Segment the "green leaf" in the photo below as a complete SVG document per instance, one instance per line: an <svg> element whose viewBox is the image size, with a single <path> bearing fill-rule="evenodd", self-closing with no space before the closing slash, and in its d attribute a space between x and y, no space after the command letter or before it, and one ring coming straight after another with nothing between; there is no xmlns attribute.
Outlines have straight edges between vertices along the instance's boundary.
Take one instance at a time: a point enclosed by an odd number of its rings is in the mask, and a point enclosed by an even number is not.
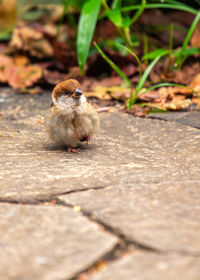
<svg viewBox="0 0 200 280"><path fill-rule="evenodd" d="M131 24L131 20L129 16L127 16L127 15L123 17L123 22L122 22L124 27L127 28L129 28Z"/></svg>
<svg viewBox="0 0 200 280"><path fill-rule="evenodd" d="M162 54L167 52L167 50L163 48L159 48L161 49L158 49L147 54L143 56L143 60L149 59L153 59L157 57L158 56L162 55Z"/></svg>
<svg viewBox="0 0 200 280"><path fill-rule="evenodd" d="M11 39L12 35L11 31L10 30L6 31L0 32L0 41L2 41L6 40Z"/></svg>
<svg viewBox="0 0 200 280"><path fill-rule="evenodd" d="M82 72L87 59L91 42L95 28L102 0L88 0L83 6L79 20L78 29L77 42L77 46L78 62Z"/></svg>
<svg viewBox="0 0 200 280"><path fill-rule="evenodd" d="M107 15L111 22L118 27L122 27L123 25L123 21L122 16L120 10L109 10L108 12L107 10Z"/></svg>
<svg viewBox="0 0 200 280"><path fill-rule="evenodd" d="M112 6L112 10L119 9L121 8L121 0L113 0Z"/></svg>
<svg viewBox="0 0 200 280"><path fill-rule="evenodd" d="M187 57L193 55L200 54L200 48L196 47L191 47L193 48L190 48L182 50L177 51L173 51L173 54L176 58L176 56L180 56L181 55Z"/></svg>

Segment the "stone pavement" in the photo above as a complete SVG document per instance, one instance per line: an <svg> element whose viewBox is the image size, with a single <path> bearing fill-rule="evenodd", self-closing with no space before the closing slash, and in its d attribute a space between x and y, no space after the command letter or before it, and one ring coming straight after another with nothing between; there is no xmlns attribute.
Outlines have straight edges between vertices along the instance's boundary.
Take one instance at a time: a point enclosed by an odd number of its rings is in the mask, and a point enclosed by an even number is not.
<svg viewBox="0 0 200 280"><path fill-rule="evenodd" d="M181 113L152 115L145 119L136 118L122 113L101 113L101 129L88 146L82 146L81 154L71 154L52 145L45 134L43 119L48 112L51 97L47 92L40 96L20 95L6 89L0 89L0 155L1 159L0 172L0 280L8 280L55 280L134 280L200 280L200 126L200 113Z"/></svg>

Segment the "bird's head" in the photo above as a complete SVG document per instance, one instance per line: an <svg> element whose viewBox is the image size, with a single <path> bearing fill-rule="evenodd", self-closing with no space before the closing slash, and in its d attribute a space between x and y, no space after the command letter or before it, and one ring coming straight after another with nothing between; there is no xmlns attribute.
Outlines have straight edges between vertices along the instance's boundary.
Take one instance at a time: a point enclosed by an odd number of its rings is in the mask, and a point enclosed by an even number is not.
<svg viewBox="0 0 200 280"><path fill-rule="evenodd" d="M64 81L57 84L52 93L52 98L54 106L55 105L59 104L60 105L68 106L69 104L73 105L77 105L85 102L86 100L82 90L80 89L80 85L78 81L73 79L69 79L69 80Z"/></svg>

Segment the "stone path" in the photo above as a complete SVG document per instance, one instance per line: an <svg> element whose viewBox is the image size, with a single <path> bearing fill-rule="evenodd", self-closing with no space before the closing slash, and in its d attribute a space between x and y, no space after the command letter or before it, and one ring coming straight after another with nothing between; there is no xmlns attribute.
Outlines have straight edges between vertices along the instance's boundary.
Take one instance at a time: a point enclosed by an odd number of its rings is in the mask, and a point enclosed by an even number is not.
<svg viewBox="0 0 200 280"><path fill-rule="evenodd" d="M119 113L101 113L101 128L88 147L83 147L81 154L71 154L52 146L45 133L43 121L50 103L50 95L46 93L40 96L18 95L7 89L2 89L0 93L0 138L1 142L0 149L1 164L0 169L0 279L25 280L62 280L84 280L88 279L95 280L166 280L170 279L200 280L200 128L199 113L155 114L146 119L142 119Z"/></svg>

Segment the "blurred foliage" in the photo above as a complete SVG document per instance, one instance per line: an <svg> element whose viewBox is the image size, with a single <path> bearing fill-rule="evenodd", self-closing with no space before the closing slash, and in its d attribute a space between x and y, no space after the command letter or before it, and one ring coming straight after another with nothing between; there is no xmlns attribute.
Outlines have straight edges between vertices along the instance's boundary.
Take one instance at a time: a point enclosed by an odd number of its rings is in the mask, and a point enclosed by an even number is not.
<svg viewBox="0 0 200 280"><path fill-rule="evenodd" d="M119 52L123 55L132 55L136 60L140 68L140 79L136 87L136 92L133 96L132 90L128 102L128 109L135 103L137 96L142 89L152 69L161 58L168 57L168 62L167 71L173 71L180 68L188 57L200 54L200 45L190 44L193 34L198 25L200 18L200 0L190 1L162 0L70 0L17 0L17 8L18 20L30 22L41 21L41 23L48 23L48 20L56 26L59 34L62 25L68 23L73 30L74 34L73 38L69 36L67 43L74 49L76 43L76 51L78 63L83 74L88 57L93 55L98 51L105 60L126 82L131 89L131 82L118 66L106 55L102 48L106 47L114 51ZM154 33L158 32L169 31L169 42L168 46L158 46L154 43L150 42L148 35L148 29L144 30L138 29L137 23L144 12L150 9L164 9L168 12L172 10L177 11L183 11L193 15L193 20L186 33L186 35L179 48L174 48L174 33L182 27L177 27L172 24L155 24L149 27ZM96 38L98 33L96 27L107 21L109 21L115 27L116 33L115 38ZM0 39L4 40L9 38L11 30L15 22L15 15L16 10L14 6L15 11L11 16L11 20L7 28L3 28L4 30L0 35ZM139 45L140 56L136 56L136 49ZM94 47L92 43L93 37L97 42ZM5 7L9 7L6 2L2 0ZM49 11L55 13L51 18ZM142 65L145 65L145 71L142 71ZM3 15L5 10L2 10Z"/></svg>

